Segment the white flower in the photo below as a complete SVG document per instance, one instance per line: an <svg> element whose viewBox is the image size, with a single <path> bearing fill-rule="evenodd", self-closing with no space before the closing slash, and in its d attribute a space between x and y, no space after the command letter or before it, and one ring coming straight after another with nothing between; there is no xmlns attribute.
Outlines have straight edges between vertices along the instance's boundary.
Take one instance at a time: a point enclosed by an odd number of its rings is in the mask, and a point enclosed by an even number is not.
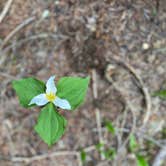
<svg viewBox="0 0 166 166"><path fill-rule="evenodd" d="M48 102L52 102L54 105L59 107L63 109L67 109L69 110L71 109L71 105L70 104L66 99L62 99L57 96L56 95L57 89L54 82L55 76L51 76L48 80L46 84L46 93L43 93L36 96L30 101L29 105L34 104L39 105L37 106L42 106L48 103Z"/></svg>

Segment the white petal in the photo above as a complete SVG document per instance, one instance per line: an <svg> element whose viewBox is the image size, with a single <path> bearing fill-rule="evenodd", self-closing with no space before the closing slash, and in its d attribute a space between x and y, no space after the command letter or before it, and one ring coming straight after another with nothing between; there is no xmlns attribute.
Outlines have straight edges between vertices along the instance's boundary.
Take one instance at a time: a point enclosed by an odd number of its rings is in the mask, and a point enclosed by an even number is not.
<svg viewBox="0 0 166 166"><path fill-rule="evenodd" d="M56 97L56 99L52 102L56 105L54 106L57 106L63 109L67 109L70 110L71 108L70 104L67 100L59 98L60 97Z"/></svg>
<svg viewBox="0 0 166 166"><path fill-rule="evenodd" d="M46 93L54 93L55 94L57 90L56 86L55 85L55 81L54 83L55 76L51 76L48 80L46 84Z"/></svg>
<svg viewBox="0 0 166 166"><path fill-rule="evenodd" d="M42 106L48 103L48 101L45 96L45 94L41 94L36 96L30 101L29 105L34 104L39 105L37 106Z"/></svg>

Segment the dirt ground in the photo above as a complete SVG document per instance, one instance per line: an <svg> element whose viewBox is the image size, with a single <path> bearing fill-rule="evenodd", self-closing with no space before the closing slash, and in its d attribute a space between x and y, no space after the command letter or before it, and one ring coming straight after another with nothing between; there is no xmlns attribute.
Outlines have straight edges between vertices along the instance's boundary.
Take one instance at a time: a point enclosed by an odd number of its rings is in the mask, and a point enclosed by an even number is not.
<svg viewBox="0 0 166 166"><path fill-rule="evenodd" d="M0 0L0 134L0 166L90 166L136 166L136 157L128 150L129 136L131 133L135 135L140 147L139 152L144 156L150 165L156 166L160 156L161 152L166 156L166 134L166 128L165 124L166 116L166 101L152 95L153 93L161 89L166 89L166 0L48 0L29 0L25 1L21 0ZM40 139L33 129L39 112L38 107L31 110L22 108L19 104L18 99L11 85L12 80L32 76L45 81L52 75L56 75L57 80L63 76L91 76L91 81L85 103L74 112L61 111L68 121L66 132L60 141L50 148L44 143ZM117 152L113 159L109 160L101 155L94 145L100 143L104 143L104 149L112 147ZM105 120L111 121L117 130L115 137L106 130ZM86 161L81 164L79 153L82 148L87 154ZM7 12L3 15L5 8Z"/></svg>

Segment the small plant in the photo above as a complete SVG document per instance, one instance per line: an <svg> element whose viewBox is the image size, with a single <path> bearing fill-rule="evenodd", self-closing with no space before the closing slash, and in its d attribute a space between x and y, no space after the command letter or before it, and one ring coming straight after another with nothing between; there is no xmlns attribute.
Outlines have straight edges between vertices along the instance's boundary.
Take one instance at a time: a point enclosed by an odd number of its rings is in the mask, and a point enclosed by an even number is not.
<svg viewBox="0 0 166 166"><path fill-rule="evenodd" d="M112 123L112 122L106 120L105 123L105 125L107 129L111 134L115 135L116 130Z"/></svg>
<svg viewBox="0 0 166 166"><path fill-rule="evenodd" d="M149 165L144 156L140 154L139 150L139 146L137 142L136 138L134 134L130 134L129 144L129 148L130 152L134 154L136 158L137 166L149 166Z"/></svg>
<svg viewBox="0 0 166 166"><path fill-rule="evenodd" d="M162 89L164 90L160 90L154 93L153 96L157 96L164 100L165 98L166 100L166 89Z"/></svg>
<svg viewBox="0 0 166 166"><path fill-rule="evenodd" d="M100 155L104 156L105 159L109 160L113 160L114 159L116 155L116 151L115 148L111 147L105 147L105 144L102 143L98 143L96 146L97 151L101 154Z"/></svg>
<svg viewBox="0 0 166 166"><path fill-rule="evenodd" d="M39 114L38 118L37 123L34 128L37 133L38 133L42 140L50 146L52 145L60 139L63 134L64 134L67 123L66 119L61 115L59 113L57 110L58 107L64 109L69 110L73 110L80 106L84 100L88 86L89 82L89 77L85 78L73 77L62 77L58 82L56 87L54 82L55 76L51 76L46 83L46 86L42 81L35 79L37 78L27 78L13 81L13 87L15 90L17 95L18 95L20 103L23 107L27 108L35 106L41 106L43 107Z"/></svg>
<svg viewBox="0 0 166 166"><path fill-rule="evenodd" d="M80 154L81 160L83 164L85 163L87 156L86 151L85 153L84 149L81 149Z"/></svg>

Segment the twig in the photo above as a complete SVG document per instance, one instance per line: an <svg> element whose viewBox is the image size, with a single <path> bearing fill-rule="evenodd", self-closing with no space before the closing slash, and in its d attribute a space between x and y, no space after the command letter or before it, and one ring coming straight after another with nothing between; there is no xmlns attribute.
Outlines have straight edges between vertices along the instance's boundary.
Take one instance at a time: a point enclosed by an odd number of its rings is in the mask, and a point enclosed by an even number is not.
<svg viewBox="0 0 166 166"><path fill-rule="evenodd" d="M6 120L4 121L4 125L7 131L7 137L9 142L10 150L10 155L13 157L14 156L16 152L15 151L15 146L13 142L10 130L11 126L10 128L10 121ZM15 166L15 164L12 165Z"/></svg>
<svg viewBox="0 0 166 166"><path fill-rule="evenodd" d="M0 154L0 159L14 162L24 162L28 164L34 161L38 160L42 160L47 158L51 158L59 156L76 156L78 160L79 166L82 166L82 162L80 156L80 151L76 150L77 151L59 151L48 154L48 153L46 154L38 155L30 157L19 157L9 156L11 157L7 156L8 157L4 156L1 156ZM86 152L89 152L94 150L96 149L94 145L84 148L85 153Z"/></svg>
<svg viewBox="0 0 166 166"><path fill-rule="evenodd" d="M100 115L101 117L99 109L96 108L95 113L96 111L96 117L97 127L99 139L99 143L104 144L104 142L102 134L101 120L101 119ZM101 153L100 153L101 155L101 159L104 160L105 158L103 154ZM104 150L103 148L102 150Z"/></svg>
<svg viewBox="0 0 166 166"><path fill-rule="evenodd" d="M152 166L160 166L164 163L164 159L166 162L166 146L164 146L159 152L156 157L154 161Z"/></svg>
<svg viewBox="0 0 166 166"><path fill-rule="evenodd" d="M133 75L139 83L140 85L140 87L142 91L145 98L145 102L146 106L145 115L143 121L144 126L148 121L151 113L151 98L148 90L147 87L145 87L144 83L141 78L136 72L134 68L129 64L126 62L125 62L118 57L111 57L111 59L112 59L116 62L121 64L127 68Z"/></svg>
<svg viewBox="0 0 166 166"><path fill-rule="evenodd" d="M86 153L90 152L94 150L96 150L96 149L95 145L94 145L84 148L84 150Z"/></svg>
<svg viewBox="0 0 166 166"><path fill-rule="evenodd" d="M97 127L99 139L99 143L104 144L104 142L102 134L102 129L101 122L100 111L97 107L95 110L96 116ZM98 98L97 83L97 77L96 70L94 69L92 69L92 78L93 84L92 86L94 99L97 99ZM101 153L100 153L102 161L103 160L105 159L105 156ZM104 147L102 147L102 150L104 150Z"/></svg>
<svg viewBox="0 0 166 166"><path fill-rule="evenodd" d="M126 120L128 115L128 112L126 108L125 109L123 114L123 118L120 126L122 127L120 128L124 128L126 124ZM117 147L119 150L122 143L122 139L123 133L119 133L117 132L116 134L118 143L118 147ZM118 125L117 124L117 126L118 126Z"/></svg>
<svg viewBox="0 0 166 166"><path fill-rule="evenodd" d="M106 161L102 161L97 164L97 166L105 166L109 164L109 160L104 160Z"/></svg>
<svg viewBox="0 0 166 166"><path fill-rule="evenodd" d="M113 86L116 90L120 92L124 99L126 103L126 109L129 109L131 111L133 119L133 121L131 126L132 126L130 133L135 133L134 132L136 127L136 123L137 119L136 120L135 110L133 106L130 101L128 101L125 97L124 89L118 86L118 84L114 82L112 78L109 74L111 72L107 71L110 69L107 69L105 75L107 79ZM128 136L125 140L124 142L123 140L123 144L120 144L122 135L120 138L119 134L116 134L118 142L118 147L117 154L121 154L121 151L122 153L125 146L126 146L129 140L130 136L130 134ZM126 112L128 110L125 110L124 119L122 123L122 128L123 128L126 122L127 115ZM114 161L113 165L117 165L117 163L119 160L119 156L117 155ZM114 66L111 66L111 69L114 69Z"/></svg>
<svg viewBox="0 0 166 166"><path fill-rule="evenodd" d="M68 36L62 35L58 35L50 33L41 33L39 34L34 35L30 36L29 36L14 43L13 43L5 48L4 51L5 52L9 51L11 48L15 47L19 47L23 44L27 42L39 39L42 39L51 38L55 40L63 40L63 41L68 39ZM61 42L60 43L61 45Z"/></svg>
<svg viewBox="0 0 166 166"><path fill-rule="evenodd" d="M3 48L14 35L21 30L21 29L29 24L35 20L36 19L33 15L33 17L31 17L25 20L12 31L10 32L8 36L4 39L2 44L0 48L0 49L4 49Z"/></svg>
<svg viewBox="0 0 166 166"><path fill-rule="evenodd" d="M11 80L17 79L17 77L16 77L4 72L0 72L0 76L8 78Z"/></svg>
<svg viewBox="0 0 166 166"><path fill-rule="evenodd" d="M150 141L156 145L157 146L161 148L163 147L163 143L162 145L159 141L156 140L152 137L147 135L143 132L140 130L136 130L135 132L134 130L134 134L138 137L141 137L146 140ZM118 132L130 133L130 130L126 128L118 128L118 130L117 128Z"/></svg>
<svg viewBox="0 0 166 166"><path fill-rule="evenodd" d="M14 156L15 154L15 146L14 146L12 138L10 132L10 126L9 128L10 124L9 126L9 121L5 120L7 121L4 121L4 125L7 131L7 136L11 150L11 155Z"/></svg>
<svg viewBox="0 0 166 166"><path fill-rule="evenodd" d="M161 143L150 136L146 135L146 134L139 130L135 130L137 131L134 131L134 134L139 137L141 137L146 140L150 141L156 145L157 146L161 148L163 148L164 144ZM131 132L130 129L124 128L116 128L117 134L120 134L121 132L124 133L130 133ZM102 132L106 132L108 130L104 127L100 130L102 130ZM93 132L98 132L97 128L95 128L94 127Z"/></svg>
<svg viewBox="0 0 166 166"><path fill-rule="evenodd" d="M166 51L166 47L162 47L164 48L159 48L154 50L155 55L157 53L165 53Z"/></svg>
<svg viewBox="0 0 166 166"><path fill-rule="evenodd" d="M4 8L0 15L0 24L2 22L8 12L11 5L13 1L14 0L8 0L6 3Z"/></svg>
<svg viewBox="0 0 166 166"><path fill-rule="evenodd" d="M112 84L115 89L120 92L123 97L125 101L127 106L126 105L126 110L127 108L131 111L133 118L133 120L131 132L133 132L135 130L136 126L136 117L133 105L130 103L131 102L126 99L124 93L125 95L123 88L120 87L116 84L118 83L115 83L112 79L112 78L107 76L108 81ZM122 127L124 127L124 124L125 123L124 121L122 125L123 125Z"/></svg>
<svg viewBox="0 0 166 166"><path fill-rule="evenodd" d="M97 99L98 97L97 84L97 77L96 70L94 69L92 69L92 79L93 83L92 87L93 89L93 93L94 99Z"/></svg>
<svg viewBox="0 0 166 166"><path fill-rule="evenodd" d="M77 156L78 154L78 152L76 151L62 151L58 152L54 152L50 154L37 155L32 157L13 157L12 156L11 161L16 162L23 162L30 163L36 160L40 160L48 158L56 157L57 156L61 156L72 155Z"/></svg>
<svg viewBox="0 0 166 166"><path fill-rule="evenodd" d="M134 133L139 137L141 137L146 140L150 141L159 147L162 148L163 146L160 142L155 139L154 138L144 134L145 133L138 132Z"/></svg>

